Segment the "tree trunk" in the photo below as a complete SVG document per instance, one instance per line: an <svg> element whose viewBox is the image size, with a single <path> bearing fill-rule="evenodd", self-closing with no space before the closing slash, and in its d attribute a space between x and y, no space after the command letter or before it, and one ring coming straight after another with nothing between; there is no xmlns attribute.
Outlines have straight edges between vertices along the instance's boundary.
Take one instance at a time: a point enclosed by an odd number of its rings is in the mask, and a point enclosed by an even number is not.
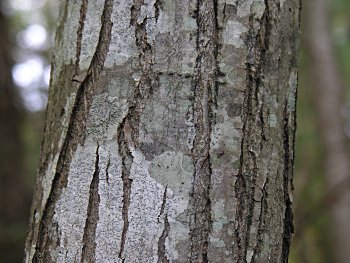
<svg viewBox="0 0 350 263"><path fill-rule="evenodd" d="M45 132L33 206L32 220L26 246L26 262L287 262L291 236L293 231L291 189L293 166L297 75L296 71L299 31L299 0L264 1L160 0L93 1L81 0L62 3L60 21L57 31Z"/></svg>
<svg viewBox="0 0 350 263"><path fill-rule="evenodd" d="M11 77L11 70L14 63L11 56L13 49L9 27L10 23L0 8L0 30L1 34L0 47L0 233L0 248L1 262L21 262L25 238L25 229L27 222L29 211L30 200L27 200L31 193L26 186L27 178L28 174L26 174L24 152L25 145L23 138L22 131L26 117L25 112L21 109L22 102ZM0 6L2 6L4 1L0 0Z"/></svg>

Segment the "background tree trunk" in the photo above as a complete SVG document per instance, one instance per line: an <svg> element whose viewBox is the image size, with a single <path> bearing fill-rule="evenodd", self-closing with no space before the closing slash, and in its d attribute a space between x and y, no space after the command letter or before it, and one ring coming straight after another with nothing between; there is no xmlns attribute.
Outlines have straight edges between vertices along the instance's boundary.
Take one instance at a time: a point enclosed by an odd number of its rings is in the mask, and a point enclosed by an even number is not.
<svg viewBox="0 0 350 263"><path fill-rule="evenodd" d="M272 1L191 1L145 1L81 0L62 3L60 21L57 32L42 154L34 199L31 224L26 246L26 262L287 262L291 236L293 231L291 189L295 124L295 104L297 80L296 70L299 32L299 4L298 0Z"/></svg>
<svg viewBox="0 0 350 263"><path fill-rule="evenodd" d="M29 211L31 191L26 187L27 177L24 154L25 150L25 145L21 131L26 117L22 108L22 102L20 98L11 76L11 71L13 64L11 53L13 50L13 44L10 39L9 25L9 21L0 8L0 30L1 34L0 47L0 233L0 253L1 257L0 262L21 262L23 259L23 253L27 222ZM0 0L0 6L4 2Z"/></svg>
<svg viewBox="0 0 350 263"><path fill-rule="evenodd" d="M306 8L307 14L306 26L307 34L307 45L310 57L310 67L314 85L313 88L317 95L314 99L317 112L317 120L324 150L323 156L325 172L328 188L324 205L330 206L331 230L334 239L333 246L336 257L336 262L344 263L349 261L350 255L350 244L348 240L350 236L350 187L349 189L350 171L349 155L346 135L344 132L344 121L341 116L341 110L345 93L342 81L338 71L337 63L330 29L328 1L324 0L313 0L307 2Z"/></svg>

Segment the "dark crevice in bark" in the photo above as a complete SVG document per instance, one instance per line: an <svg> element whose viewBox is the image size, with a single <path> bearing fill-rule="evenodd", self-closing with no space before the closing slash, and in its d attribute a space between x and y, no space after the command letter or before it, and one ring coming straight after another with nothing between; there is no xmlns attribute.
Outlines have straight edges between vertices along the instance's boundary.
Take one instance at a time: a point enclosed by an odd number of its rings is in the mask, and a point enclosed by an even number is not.
<svg viewBox="0 0 350 263"><path fill-rule="evenodd" d="M216 100L218 85L217 77L218 71L217 61L218 47L218 37L217 10L216 1L210 0L204 1L197 1L197 10L195 14L197 22L197 55L196 66L192 85L194 90L193 103L193 118L196 131L191 154L194 166L193 184L190 196L190 203L192 212L190 220L190 237L191 247L190 262L208 262L208 256L209 236L212 224L211 213L211 202L210 198L211 178L212 173L210 152L211 134L212 127L215 117L213 112L216 105Z"/></svg>
<svg viewBox="0 0 350 263"><path fill-rule="evenodd" d="M131 130L128 119L127 120L128 115L119 126L117 135L118 141L118 150L120 155L122 159L122 175L121 175L123 183L123 205L122 210L123 228L121 238L121 243L119 253L119 257L124 263L125 258L123 254L125 245L126 237L129 225L128 214L130 203L131 188L132 180L130 177L130 172L133 161L133 157L131 153L129 148L128 141Z"/></svg>
<svg viewBox="0 0 350 263"><path fill-rule="evenodd" d="M291 133L289 125L288 100L286 99L284 107L284 111L283 113L284 117L283 138L284 158L283 181L283 194L284 196L285 208L283 226L283 233L282 254L283 262L288 262L288 258L290 247L292 234L294 233L293 217L292 204L289 194L291 185L290 186L292 175L293 165L291 157L292 149L290 143L290 139Z"/></svg>
<svg viewBox="0 0 350 263"><path fill-rule="evenodd" d="M260 204L260 208L259 223L257 231L256 244L253 250L253 252L252 263L257 262L258 258L258 255L262 252L261 250L264 243L263 238L263 232L265 231L266 219L266 214L268 209L267 198L268 193L267 189L269 181L269 178L266 178L266 180L263 186L262 191L262 197L260 201L259 199Z"/></svg>
<svg viewBox="0 0 350 263"><path fill-rule="evenodd" d="M155 12L155 18L157 22L158 20L159 14L161 9L162 9L164 4L164 0L156 0L154 4Z"/></svg>
<svg viewBox="0 0 350 263"><path fill-rule="evenodd" d="M164 191L162 204L161 205L161 209L159 214L157 218L158 224L160 221L161 214L162 216L164 213L166 202L167 186L166 186Z"/></svg>
<svg viewBox="0 0 350 263"><path fill-rule="evenodd" d="M166 255L165 241L168 236L170 230L170 226L167 213L164 216L164 228L162 234L159 239L158 242L158 263L169 263L169 261ZM159 221L160 216L164 214L167 197L166 198L167 192L167 186L166 186L164 191L162 204L161 207L160 213L158 217L158 223Z"/></svg>
<svg viewBox="0 0 350 263"><path fill-rule="evenodd" d="M77 44L76 51L75 72L75 74L78 74L79 70L79 66L81 50L82 39L83 37L83 32L85 21L87 10L88 4L88 0L82 0L80 11L79 28L78 26L77 35L77 41L76 46Z"/></svg>
<svg viewBox="0 0 350 263"><path fill-rule="evenodd" d="M154 73L152 68L153 62L153 55L151 47L147 41L147 31L146 29L147 17L140 23L137 22L140 14L142 5L144 4L144 0L135 0L130 11L131 12L130 25L135 26L135 35L136 45L139 50L139 66L142 72L142 75L138 84L135 88L133 96L129 101L129 108L127 113L120 125L119 125L117 134L118 148L119 153L122 159L122 170L123 192L123 206L122 210L123 226L121 237L121 242L119 252L119 258L125 263L125 246L129 224L128 214L129 214L130 199L132 180L130 177L130 172L133 161L133 157L131 152L131 148L135 148L139 146L138 138L139 132L140 117L145 103L152 91L152 87L158 85L157 77Z"/></svg>
<svg viewBox="0 0 350 263"><path fill-rule="evenodd" d="M51 262L49 246L53 241L50 232L56 203L61 195L62 189L66 187L70 165L74 154L78 146L84 144L85 134L85 124L93 99L95 93L98 88L94 83L99 77L103 68L103 65L107 55L111 37L112 24L111 19L113 4L113 0L106 0L103 12L101 19L102 25L97 46L88 70L88 74L84 80L79 86L72 111L66 136L62 148L60 152L55 175L52 183L52 187L42 215L39 228L38 240L36 246L36 251L32 261L37 262Z"/></svg>
<svg viewBox="0 0 350 263"><path fill-rule="evenodd" d="M108 155L108 158L106 167L105 171L106 177L106 182L108 186L109 184L109 175L110 161L110 155Z"/></svg>
<svg viewBox="0 0 350 263"><path fill-rule="evenodd" d="M99 184L99 171L100 173L99 166L99 145L97 145L96 153L95 168L90 186L89 201L87 210L87 214L83 237L83 245L81 259L81 263L88 262L95 262L95 256L96 244L95 240L96 234L97 223L99 219L99 209L100 197L98 192Z"/></svg>

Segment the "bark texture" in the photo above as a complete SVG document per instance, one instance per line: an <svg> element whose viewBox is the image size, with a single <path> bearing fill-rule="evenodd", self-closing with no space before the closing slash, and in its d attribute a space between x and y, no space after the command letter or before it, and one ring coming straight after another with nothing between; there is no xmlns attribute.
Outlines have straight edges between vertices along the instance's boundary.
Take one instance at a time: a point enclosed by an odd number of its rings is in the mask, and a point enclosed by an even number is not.
<svg viewBox="0 0 350 263"><path fill-rule="evenodd" d="M84 1L63 2L57 32L44 141L32 212L31 224L26 246L26 262L287 262L291 236L293 231L291 194L293 165L297 76L296 70L299 32L299 2L295 0L276 1L266 0L228 1L198 0L170 1L166 0Z"/></svg>

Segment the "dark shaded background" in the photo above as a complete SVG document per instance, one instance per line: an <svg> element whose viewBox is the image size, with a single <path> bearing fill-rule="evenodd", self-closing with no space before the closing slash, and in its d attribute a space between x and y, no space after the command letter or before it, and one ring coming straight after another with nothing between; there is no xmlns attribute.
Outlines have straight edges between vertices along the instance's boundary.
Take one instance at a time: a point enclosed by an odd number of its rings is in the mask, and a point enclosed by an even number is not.
<svg viewBox="0 0 350 263"><path fill-rule="evenodd" d="M294 180L295 187L294 196L295 230L290 258L290 262L303 263L350 262L350 172L349 151L350 123L350 0L304 0L303 6L298 99L298 124L296 144L296 168ZM49 0L0 0L0 165L0 263L11 263L22 262L25 237L44 121L49 72L50 49L52 45L59 1Z"/></svg>

